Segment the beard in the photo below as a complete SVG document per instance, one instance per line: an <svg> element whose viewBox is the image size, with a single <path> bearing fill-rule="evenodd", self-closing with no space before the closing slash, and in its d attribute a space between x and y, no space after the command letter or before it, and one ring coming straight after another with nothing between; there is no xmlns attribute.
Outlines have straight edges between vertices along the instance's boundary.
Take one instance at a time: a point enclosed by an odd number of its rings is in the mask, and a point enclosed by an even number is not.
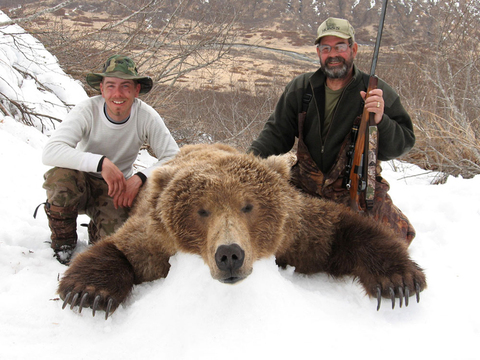
<svg viewBox="0 0 480 360"><path fill-rule="evenodd" d="M346 77L350 72L353 66L353 58L345 59L342 57L335 57L331 58L327 58L324 63L321 61L321 66L324 70L325 73L328 78L336 79L340 79ZM341 64L336 66L330 66L330 62L338 62Z"/></svg>

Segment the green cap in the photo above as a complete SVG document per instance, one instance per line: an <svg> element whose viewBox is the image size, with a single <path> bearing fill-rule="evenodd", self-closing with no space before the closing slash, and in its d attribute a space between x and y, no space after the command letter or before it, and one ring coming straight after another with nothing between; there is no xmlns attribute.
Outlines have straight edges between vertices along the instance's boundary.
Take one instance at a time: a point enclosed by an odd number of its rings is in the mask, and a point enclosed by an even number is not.
<svg viewBox="0 0 480 360"><path fill-rule="evenodd" d="M146 94L153 88L153 82L151 78L147 76L139 76L134 61L128 57L121 55L114 55L109 58L104 65L102 73L91 73L87 74L86 79L87 83L93 88L100 91L100 84L104 77L112 77L129 80L136 80L141 86L140 94Z"/></svg>
<svg viewBox="0 0 480 360"><path fill-rule="evenodd" d="M352 38L352 41L355 41L354 35L355 31L351 24L347 20L338 18L333 18L331 17L324 21L318 28L317 33L317 37L315 41L315 45L319 43L321 38L325 36L335 36L340 38L347 39Z"/></svg>

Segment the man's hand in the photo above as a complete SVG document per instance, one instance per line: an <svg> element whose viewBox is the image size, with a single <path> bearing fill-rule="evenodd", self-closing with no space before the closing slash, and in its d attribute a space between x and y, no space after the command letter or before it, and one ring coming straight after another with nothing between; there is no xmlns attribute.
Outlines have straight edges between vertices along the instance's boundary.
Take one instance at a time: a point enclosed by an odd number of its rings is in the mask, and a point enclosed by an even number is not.
<svg viewBox="0 0 480 360"><path fill-rule="evenodd" d="M137 195L143 183L141 178L135 175L126 180L123 174L114 163L107 158L103 161L101 174L108 186L108 195L113 198L114 206L116 210L119 207L131 207L135 198Z"/></svg>
<svg viewBox="0 0 480 360"><path fill-rule="evenodd" d="M116 205L114 200L114 205L122 207L131 207L135 198L137 195L142 185L142 181L140 177L136 175L132 175L126 182L126 191L121 194L117 200Z"/></svg>
<svg viewBox="0 0 480 360"><path fill-rule="evenodd" d="M376 124L379 124L383 118L384 111L384 107L383 90L377 88L370 91L368 98L365 101L366 94L365 90L360 92L360 93L365 102L365 109L374 114L374 120Z"/></svg>
<svg viewBox="0 0 480 360"><path fill-rule="evenodd" d="M114 203L115 208L118 208L119 203L118 201L120 197L126 190L127 186L127 182L123 174L114 163L107 158L105 158L102 165L101 175L106 182L108 186L108 196L113 197Z"/></svg>

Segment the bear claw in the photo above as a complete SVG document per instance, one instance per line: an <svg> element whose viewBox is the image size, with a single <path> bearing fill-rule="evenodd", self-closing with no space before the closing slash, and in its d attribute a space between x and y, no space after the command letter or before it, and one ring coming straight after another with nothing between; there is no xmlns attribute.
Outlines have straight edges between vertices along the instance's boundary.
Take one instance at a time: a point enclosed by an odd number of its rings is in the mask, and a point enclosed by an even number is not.
<svg viewBox="0 0 480 360"><path fill-rule="evenodd" d="M66 305L67 307L68 301L69 301L72 294L70 291L65 297L64 302L62 306L62 309L65 309Z"/></svg>
<svg viewBox="0 0 480 360"><path fill-rule="evenodd" d="M76 293L72 299L72 292L68 292L65 297L62 307L63 310L70 302L70 309L73 310L80 296L80 293ZM105 309L105 320L107 320L109 316L113 313L116 308L114 299L110 297L107 302L107 305ZM99 310L99 306L101 299L101 295L97 295L94 300L92 306L92 316L95 316L96 311ZM80 301L78 312L81 313L83 309L86 305L89 297L89 293L84 293Z"/></svg>
<svg viewBox="0 0 480 360"><path fill-rule="evenodd" d="M402 308L403 304L403 300L405 300L405 305L407 308L409 304L410 290L407 285L405 288L399 287L398 286L397 290L399 301L399 307ZM378 312L381 306L382 293L382 289L379 284L376 289L377 307ZM392 309L396 308L395 307L395 297L396 299L395 291L393 287L388 288L389 297L392 302ZM420 297L421 287L419 283L415 281L415 290L417 303L421 302L420 301Z"/></svg>
<svg viewBox="0 0 480 360"><path fill-rule="evenodd" d="M111 310L113 305L114 305L114 300L111 298L109 298L106 310L105 311L105 320L109 319L108 318L108 316Z"/></svg>
<svg viewBox="0 0 480 360"><path fill-rule="evenodd" d="M391 287L390 286L389 291L390 297L392 301L392 311L395 307L395 292L393 288Z"/></svg>
<svg viewBox="0 0 480 360"><path fill-rule="evenodd" d="M81 313L83 308L84 307L87 300L88 300L89 294L87 293L85 293L82 297L81 301L79 305L79 313Z"/></svg>
<svg viewBox="0 0 480 360"><path fill-rule="evenodd" d="M100 295L97 295L94 300L92 307L92 316L95 316L96 310L98 309L98 305L101 298Z"/></svg>

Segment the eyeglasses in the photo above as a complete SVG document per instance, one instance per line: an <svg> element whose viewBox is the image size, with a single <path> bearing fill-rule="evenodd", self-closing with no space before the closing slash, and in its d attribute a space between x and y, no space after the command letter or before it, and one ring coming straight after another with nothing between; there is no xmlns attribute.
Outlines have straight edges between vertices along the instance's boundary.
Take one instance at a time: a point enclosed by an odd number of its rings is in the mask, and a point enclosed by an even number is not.
<svg viewBox="0 0 480 360"><path fill-rule="evenodd" d="M335 44L334 48L337 53L342 53L346 52L349 46L349 44L345 43L340 43L336 45ZM332 48L332 46L328 45L322 45L321 44L317 45L318 48L322 54L328 54L331 52Z"/></svg>

